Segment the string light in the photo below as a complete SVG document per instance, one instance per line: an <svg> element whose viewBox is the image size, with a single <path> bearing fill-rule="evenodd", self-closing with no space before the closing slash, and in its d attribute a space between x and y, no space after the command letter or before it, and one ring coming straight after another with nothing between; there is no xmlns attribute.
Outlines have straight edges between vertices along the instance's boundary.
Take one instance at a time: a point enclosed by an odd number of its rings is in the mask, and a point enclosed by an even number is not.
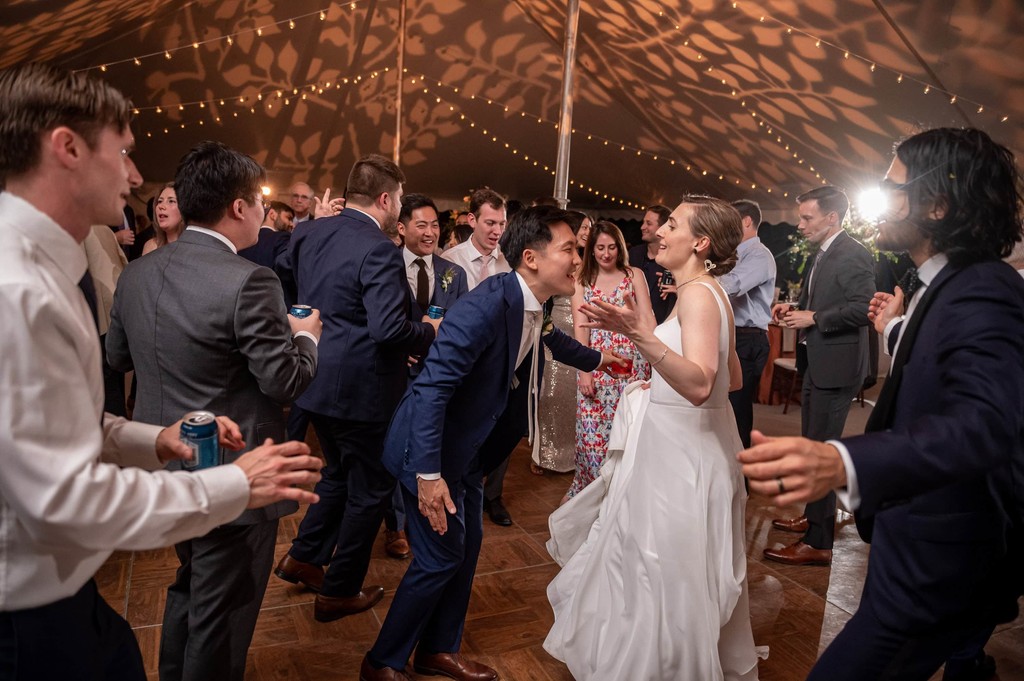
<svg viewBox="0 0 1024 681"><path fill-rule="evenodd" d="M103 64L95 65L76 70L76 72L85 72L95 69L106 71L108 67L129 63L139 66L143 60L163 54L165 59L170 60L173 54L189 47L197 49L202 45L216 43L223 41L229 46L233 46L236 38L242 35L255 33L259 37L263 36L264 30L287 24L290 29L295 29L298 21L315 16L321 21L327 20L330 7L326 7L256 27L242 30L229 34L203 40L190 42L158 52L142 54ZM349 7L350 11L356 11L358 2L350 2Z"/></svg>

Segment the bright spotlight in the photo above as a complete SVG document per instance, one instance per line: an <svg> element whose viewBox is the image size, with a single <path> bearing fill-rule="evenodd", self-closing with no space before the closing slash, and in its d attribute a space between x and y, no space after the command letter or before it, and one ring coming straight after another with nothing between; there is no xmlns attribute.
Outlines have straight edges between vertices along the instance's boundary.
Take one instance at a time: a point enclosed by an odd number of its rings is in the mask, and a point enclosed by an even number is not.
<svg viewBox="0 0 1024 681"><path fill-rule="evenodd" d="M858 198L858 210L861 216L867 220L873 222L878 220L886 211L888 207L887 197L881 189L877 188L871 188L863 191Z"/></svg>
<svg viewBox="0 0 1024 681"><path fill-rule="evenodd" d="M263 196L266 197L270 196L271 192L271 188L265 185L261 187L261 191Z"/></svg>

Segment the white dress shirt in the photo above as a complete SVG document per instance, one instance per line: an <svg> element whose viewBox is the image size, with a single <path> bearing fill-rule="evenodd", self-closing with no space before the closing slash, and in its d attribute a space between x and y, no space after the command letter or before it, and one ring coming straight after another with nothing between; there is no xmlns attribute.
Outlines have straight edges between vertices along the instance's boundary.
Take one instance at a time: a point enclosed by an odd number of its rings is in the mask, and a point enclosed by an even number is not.
<svg viewBox="0 0 1024 681"><path fill-rule="evenodd" d="M406 268L407 279L414 301L418 288L418 278L420 267L414 261L420 257L424 262L428 280L428 301L433 299L435 279L434 278L434 264L432 255L423 256L419 256L411 252L408 248L403 246L402 250Z"/></svg>
<svg viewBox="0 0 1024 681"><path fill-rule="evenodd" d="M534 339L534 329L536 324L542 324L542 305L530 289L521 275L517 271L515 275L522 291L524 302L523 328L515 369L519 367L531 349ZM435 480L440 479L440 473L436 472L429 473L417 473L417 477L426 480Z"/></svg>
<svg viewBox="0 0 1024 681"><path fill-rule="evenodd" d="M893 354L895 356L907 325L929 285L948 263L948 258L945 254L941 253L928 259L918 269L918 277L921 283L919 287L909 301L906 314L890 321L884 330L883 339L883 348L888 354L888 341L891 331L899 324L899 335L897 339ZM846 472L847 484L846 489L837 492L837 498L851 513L860 507L860 499L856 471L848 450L844 444L837 440L829 440L828 443L836 447L841 457Z"/></svg>
<svg viewBox="0 0 1024 681"><path fill-rule="evenodd" d="M88 267L82 247L60 226L27 202L6 192L0 194L0 314L6 329L0 336L0 423L0 611L24 609L51 603L75 594L115 550L153 549L200 535L239 516L249 500L249 486L243 471L233 464L191 473L162 472L153 447L161 427L139 424L103 413L104 392L99 342L92 316L77 283Z"/></svg>
<svg viewBox="0 0 1024 681"><path fill-rule="evenodd" d="M472 238L468 240L449 249L444 252L445 258L463 267L466 272L468 290L472 290L486 278L495 274L512 271L499 248L495 248L489 255L482 254L473 243ZM485 276L480 276L484 257L490 258L485 270Z"/></svg>

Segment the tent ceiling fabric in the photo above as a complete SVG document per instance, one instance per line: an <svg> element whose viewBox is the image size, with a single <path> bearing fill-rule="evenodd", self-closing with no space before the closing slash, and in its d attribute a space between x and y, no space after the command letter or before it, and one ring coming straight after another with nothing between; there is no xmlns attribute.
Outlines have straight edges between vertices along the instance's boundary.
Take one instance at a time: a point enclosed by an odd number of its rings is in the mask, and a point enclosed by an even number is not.
<svg viewBox="0 0 1024 681"><path fill-rule="evenodd" d="M847 0L732 2L713 0L582 0L569 193L574 206L672 203L688 191L757 199L768 209L790 209L793 196L826 180L854 191L878 179L888 164L892 142L920 126L974 125L1017 151L1024 149L1024 15L1019 0ZM268 167L275 189L307 177L315 187L341 189L354 158L372 152L391 154L395 124L396 54L399 0L362 0L338 5L319 0L15 0L2 9L0 65L47 59L74 69L92 68L130 96L140 111L135 121L138 166L153 183L171 178L178 158L199 139L215 138L254 156ZM565 3L554 0L408 0L402 165L409 178L407 189L455 200L484 184L524 200L553 192Z"/></svg>

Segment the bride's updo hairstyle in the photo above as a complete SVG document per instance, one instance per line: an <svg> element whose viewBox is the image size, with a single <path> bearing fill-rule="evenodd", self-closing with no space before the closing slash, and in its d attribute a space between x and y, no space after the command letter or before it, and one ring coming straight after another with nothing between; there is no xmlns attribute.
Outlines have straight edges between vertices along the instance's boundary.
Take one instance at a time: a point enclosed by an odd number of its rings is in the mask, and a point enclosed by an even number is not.
<svg viewBox="0 0 1024 681"><path fill-rule="evenodd" d="M706 236L711 242L705 258L715 265L709 272L712 276L720 276L729 272L735 267L738 258L736 250L742 239L742 225L740 213L728 203L720 199L702 195L685 195L680 203L691 205L690 228L694 235L698 237Z"/></svg>

